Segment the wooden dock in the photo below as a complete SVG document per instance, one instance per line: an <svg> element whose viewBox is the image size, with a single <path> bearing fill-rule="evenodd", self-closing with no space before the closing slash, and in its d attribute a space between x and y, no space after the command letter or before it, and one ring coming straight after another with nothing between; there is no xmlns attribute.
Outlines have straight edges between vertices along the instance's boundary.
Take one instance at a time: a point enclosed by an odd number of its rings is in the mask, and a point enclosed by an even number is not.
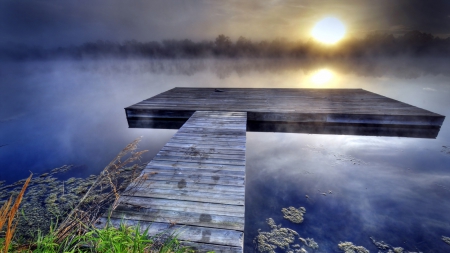
<svg viewBox="0 0 450 253"><path fill-rule="evenodd" d="M413 137L426 138L436 138L445 117L441 115L386 97L361 89L281 89L247 88L174 88L153 97L140 102L125 109L129 126L133 128L160 128L179 129L195 111L234 111L247 112L248 122L246 131L269 132L282 132L355 135Z"/></svg>
<svg viewBox="0 0 450 253"><path fill-rule="evenodd" d="M245 182L245 155L247 112L238 112L196 111L146 167L142 173L148 179L130 194L121 196L118 208L112 213L111 220L113 224L118 225L122 219L129 224L139 223L144 228L150 226L150 234L156 234L168 229L179 233L178 237L184 244L192 247L201 252L213 251L220 252L242 252L243 242L244 220ZM103 225L107 219L101 219Z"/></svg>
<svg viewBox="0 0 450 253"><path fill-rule="evenodd" d="M144 229L149 227L149 234L156 234L166 230L179 232L178 238L186 245L191 246L201 252L243 252L243 245L245 186L245 157L246 131L258 131L393 136L436 138L445 117L441 115L360 89L269 89L227 88L175 88L126 108L127 119L130 127L161 128L180 129L146 167L141 176L147 179L134 191L120 197L120 203L113 213L111 219L112 223L117 226L123 218L127 224L140 224ZM100 226L104 225L107 218L102 218Z"/></svg>

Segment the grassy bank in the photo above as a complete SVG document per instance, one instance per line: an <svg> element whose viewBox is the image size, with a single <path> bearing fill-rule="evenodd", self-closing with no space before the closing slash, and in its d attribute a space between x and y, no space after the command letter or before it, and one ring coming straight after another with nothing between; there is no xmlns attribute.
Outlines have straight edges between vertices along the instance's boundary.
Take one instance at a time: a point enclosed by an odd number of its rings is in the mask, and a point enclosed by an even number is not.
<svg viewBox="0 0 450 253"><path fill-rule="evenodd" d="M33 178L31 174L27 180L22 180L11 185L0 187L0 253L15 252L135 252L194 252L186 248L181 247L175 235L163 232L157 235L148 236L148 230L142 231L139 226L128 227L123 224L116 228L108 224L103 228L97 228L95 225L99 218L108 216L117 206L119 197L122 193L133 190L133 186L137 188L144 179L139 176L144 166L137 163L140 157L145 151L137 151L137 145L140 139L136 139L122 150L104 169L98 176L92 176L86 179L71 178L65 181L60 181L52 175L69 170L70 166L61 167ZM5 198L6 192L11 197Z"/></svg>

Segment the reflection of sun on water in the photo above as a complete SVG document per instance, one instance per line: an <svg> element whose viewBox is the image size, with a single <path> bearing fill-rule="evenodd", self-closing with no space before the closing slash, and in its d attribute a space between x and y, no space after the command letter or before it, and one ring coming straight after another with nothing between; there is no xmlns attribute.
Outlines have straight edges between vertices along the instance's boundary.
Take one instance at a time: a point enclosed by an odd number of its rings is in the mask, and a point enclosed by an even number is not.
<svg viewBox="0 0 450 253"><path fill-rule="evenodd" d="M326 69L321 69L313 74L311 77L311 81L315 84L321 85L325 84L329 82L333 79L333 74L330 70Z"/></svg>

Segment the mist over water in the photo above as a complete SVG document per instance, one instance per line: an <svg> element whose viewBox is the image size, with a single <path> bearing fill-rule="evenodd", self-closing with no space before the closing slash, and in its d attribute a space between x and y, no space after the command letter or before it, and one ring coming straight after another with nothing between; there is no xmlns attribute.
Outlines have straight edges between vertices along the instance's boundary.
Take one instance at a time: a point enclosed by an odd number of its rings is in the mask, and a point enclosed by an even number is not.
<svg viewBox="0 0 450 253"><path fill-rule="evenodd" d="M42 173L65 164L78 166L72 172L76 177L99 173L124 146L139 136L145 136L139 147L150 150L142 160L149 161L177 131L156 129L129 129L123 108L175 87L249 87L280 88L362 88L446 116L450 115L450 81L448 60L436 58L411 59L407 58L375 59L368 60L327 61L323 60L158 60L110 60L7 62L0 63L0 179L12 182L28 176L29 172ZM441 236L450 236L450 173L450 128L446 119L436 139L339 135L321 135L247 132L246 214L245 235L246 252L254 252L253 240L260 230L270 231L265 219L273 218L277 224L294 229L304 238L311 237L319 244L318 252L338 252L338 242L350 241L378 253L369 236L396 247L403 247L406 251L447 252L450 247L441 240ZM283 219L282 208L291 206L307 208L303 223L295 224ZM331 73L331 78L322 84L312 77L324 69Z"/></svg>

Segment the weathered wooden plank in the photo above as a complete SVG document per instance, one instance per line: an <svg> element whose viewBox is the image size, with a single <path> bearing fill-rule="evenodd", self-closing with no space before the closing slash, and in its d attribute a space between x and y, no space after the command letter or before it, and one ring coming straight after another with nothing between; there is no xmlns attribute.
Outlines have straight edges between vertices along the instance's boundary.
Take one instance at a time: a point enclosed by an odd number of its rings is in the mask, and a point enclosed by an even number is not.
<svg viewBox="0 0 450 253"><path fill-rule="evenodd" d="M213 151L217 148L211 148L210 146L214 145L216 143L214 141L210 140L210 137L205 137L207 138L204 142L197 140L193 140L190 144L188 141L182 140L176 140L170 141L169 145L166 147L175 148L199 149L201 149ZM225 141L217 141L216 144L218 150L223 149L234 149L235 146L240 152L244 152L242 150L243 145L245 148L245 142L237 141L239 142Z"/></svg>
<svg viewBox="0 0 450 253"><path fill-rule="evenodd" d="M189 162L201 164L213 164L234 165L238 165L245 166L245 159L236 159L216 158L212 158L204 156L187 156L163 155L157 154L153 159L153 161L162 161L183 162Z"/></svg>
<svg viewBox="0 0 450 253"><path fill-rule="evenodd" d="M180 212L171 210L149 209L143 209L129 208L121 206L116 209L121 212L116 212L111 215L112 218L131 220L169 223L181 225L188 225L227 229L242 231L244 230L244 217L240 217L220 215L214 215L202 213Z"/></svg>
<svg viewBox="0 0 450 253"><path fill-rule="evenodd" d="M243 205L229 205L217 203L211 203L190 201L174 200L141 197L127 196L121 196L119 200L119 205L122 205L132 207L139 209L147 208L148 209L158 209L191 212L207 213L217 215L224 215L240 217L244 217L245 210Z"/></svg>
<svg viewBox="0 0 450 253"><path fill-rule="evenodd" d="M160 150L163 151L173 151L186 152L189 154L199 154L197 155L206 154L224 154L231 155L235 154L238 155L245 154L245 150L228 149L210 148L189 147L164 147Z"/></svg>
<svg viewBox="0 0 450 253"><path fill-rule="evenodd" d="M221 147L227 148L240 147L245 147L245 142L241 142L223 141L215 141L207 139L207 140L202 141L196 140L192 140L192 141L181 139L183 140L177 139L172 139L166 144L170 144L167 146L174 146L179 144L181 145L185 144L196 145L215 145L220 148Z"/></svg>
<svg viewBox="0 0 450 253"><path fill-rule="evenodd" d="M196 141L204 139L205 140L214 140L218 142L225 142L229 141L234 142L245 142L245 136L231 136L225 137L218 135L209 135L205 134L199 135L190 135L182 133L179 133L173 136L174 141L175 140L189 140Z"/></svg>
<svg viewBox="0 0 450 253"><path fill-rule="evenodd" d="M205 169L210 169L215 170L213 169L219 170L217 169L232 170L238 170L242 171L244 167L241 165L226 164L202 163L197 162L173 161L157 160L153 160L147 165L150 166L170 166L175 168L179 168L183 167L184 168Z"/></svg>
<svg viewBox="0 0 450 253"><path fill-rule="evenodd" d="M245 150L245 146L244 144L232 145L227 146L223 145L219 146L212 143L208 144L196 144L169 142L164 146L167 147L183 147L188 148L192 147L199 148L219 148L224 149Z"/></svg>
<svg viewBox="0 0 450 253"><path fill-rule="evenodd" d="M219 245L214 244L200 243L181 241L180 244L186 247L188 247L196 252L201 253L213 252L216 253L242 253L242 248L240 247L235 247Z"/></svg>
<svg viewBox="0 0 450 253"><path fill-rule="evenodd" d="M232 159L245 160L245 155L244 153L238 154L240 153L234 154L228 154L212 153L208 153L194 152L186 150L186 151L173 150L169 149L170 150L162 150L156 155L161 156L183 156L187 158L191 157L195 157L200 158L198 157L211 158Z"/></svg>
<svg viewBox="0 0 450 253"><path fill-rule="evenodd" d="M217 179L221 177L234 177L245 178L245 171L237 171L221 170L199 169L182 168L162 167L155 167L146 170L145 179L153 179L158 180L158 178L152 177L157 174L162 175L173 177L171 176L176 175L183 175L187 177L196 175L200 174L204 176L208 176Z"/></svg>
<svg viewBox="0 0 450 253"><path fill-rule="evenodd" d="M215 193L205 192L199 192L191 189L187 190L173 189L160 189L144 188L141 187L137 188L132 190L134 191L124 193L123 196L128 196L145 197L165 199L179 200L212 203L217 203L231 205L244 205L245 198L244 193L239 194L235 193L231 194L228 194L224 192Z"/></svg>
<svg viewBox="0 0 450 253"><path fill-rule="evenodd" d="M166 181L151 180L147 180L139 184L140 187L159 189L181 189L192 190L200 192L208 192L217 193L222 192L230 194L242 194L245 190L244 186L231 186L227 185L207 184L182 182Z"/></svg>
<svg viewBox="0 0 450 253"><path fill-rule="evenodd" d="M146 221L124 220L113 218L108 222L117 227L123 222L127 226L140 226L142 232L148 229L148 233L153 235L162 233L175 234L179 240L201 243L205 243L222 245L239 247L243 247L243 232L234 230L210 228L205 227L172 225L168 223L150 222ZM106 225L108 221L107 218L100 218L97 226L101 227Z"/></svg>
<svg viewBox="0 0 450 253"><path fill-rule="evenodd" d="M235 134L234 136L229 134L227 135L218 135L221 133L218 133L214 135L206 133L199 134L197 133L192 133L180 132L173 136L174 140L185 140L191 138L193 138L189 140L196 141L203 140L207 141L212 139L218 142L243 142L244 139L245 141L245 135L237 135Z"/></svg>
<svg viewBox="0 0 450 253"><path fill-rule="evenodd" d="M240 131L243 129L224 129L210 128L212 129L204 128L181 128L180 131L180 133L201 133L206 134L210 133L214 134L231 135L241 136L245 135L245 132Z"/></svg>
<svg viewBox="0 0 450 253"><path fill-rule="evenodd" d="M208 152L214 153L214 150L219 150L223 149L232 151L236 149L230 149L230 147L228 147L220 146L216 148L215 147L211 148L211 145L208 145L198 146L202 144L200 143L195 143L191 145L182 145L176 146L178 145L172 145L164 146L163 149L165 149L172 148L172 149L176 148L195 149L202 149L206 150L206 149L210 150ZM242 152L242 149L238 149L240 150L235 150L237 151ZM244 143L240 144L236 146L242 146Z"/></svg>
<svg viewBox="0 0 450 253"><path fill-rule="evenodd" d="M221 176L217 175L215 176L203 175L202 173L194 174L185 174L163 173L159 172L156 174L151 175L150 179L153 180L174 181L181 182L184 180L185 182L194 183L211 184L222 185L241 186L245 185L245 176ZM150 171L150 175L151 173L154 171Z"/></svg>
<svg viewBox="0 0 450 253"><path fill-rule="evenodd" d="M245 177L245 172L241 169L232 170L224 169L214 169L206 167L207 168L188 168L184 167L162 166L158 166L152 165L154 166L147 166L144 171L147 175L144 177L149 178L156 174L173 174L171 175L181 174L192 175L201 174L205 176L232 176Z"/></svg>
<svg viewBox="0 0 450 253"><path fill-rule="evenodd" d="M225 123L238 124L243 122L246 120L239 117L234 116L232 117L227 117L229 118L221 117L220 122ZM191 123L193 122L198 123L203 123L215 121L215 117L212 117L212 114L211 117L207 119L206 119L202 117L190 117ZM209 114L208 116L210 116Z"/></svg>
<svg viewBox="0 0 450 253"><path fill-rule="evenodd" d="M244 169L241 167L245 165L246 164L238 164L226 163L210 161L201 162L192 160L193 161L189 161L180 159L179 161L173 160L164 160L154 159L147 165L152 166L154 165L159 166L169 166L176 167L197 168L208 168L215 169L240 170Z"/></svg>

